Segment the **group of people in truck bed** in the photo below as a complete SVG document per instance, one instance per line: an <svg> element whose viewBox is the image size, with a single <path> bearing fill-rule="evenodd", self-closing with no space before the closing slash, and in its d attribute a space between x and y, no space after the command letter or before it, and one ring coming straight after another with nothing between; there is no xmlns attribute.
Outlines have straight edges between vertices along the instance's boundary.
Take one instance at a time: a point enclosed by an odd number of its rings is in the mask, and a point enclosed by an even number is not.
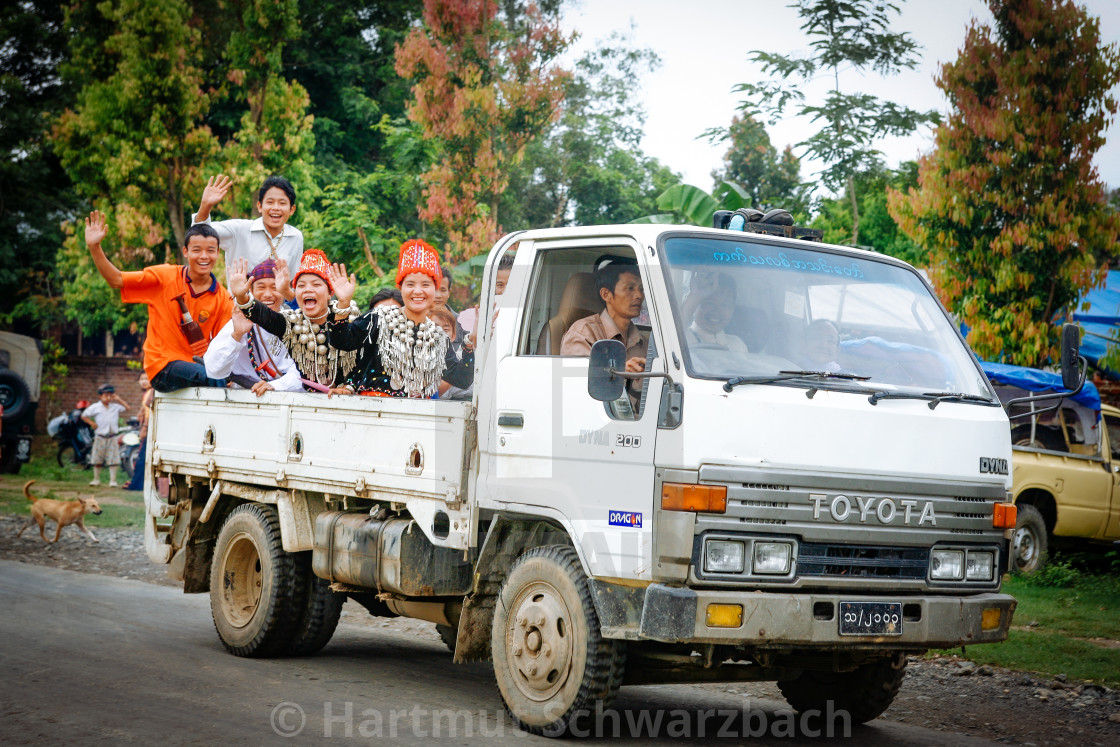
<svg viewBox="0 0 1120 747"><path fill-rule="evenodd" d="M265 180L257 195L258 219L211 221L210 213L233 185L226 176L211 177L183 241L184 264L157 264L136 272L122 272L107 257L101 245L108 232L106 215L96 209L86 218L85 239L96 268L112 288L120 289L123 302L147 304L149 317L143 367L155 390L167 392L193 386L213 387L240 386L259 394L272 390L424 398L470 395L474 372L474 327L479 314L473 309L456 316L447 306L451 277L433 247L419 239L407 240L400 248L395 290L377 293L364 314L353 301L357 278L316 249L304 250L302 233L287 222L296 211L296 193L289 181L276 175ZM213 274L221 251L225 252L228 292ZM495 291L500 294L511 267L499 266Z"/></svg>

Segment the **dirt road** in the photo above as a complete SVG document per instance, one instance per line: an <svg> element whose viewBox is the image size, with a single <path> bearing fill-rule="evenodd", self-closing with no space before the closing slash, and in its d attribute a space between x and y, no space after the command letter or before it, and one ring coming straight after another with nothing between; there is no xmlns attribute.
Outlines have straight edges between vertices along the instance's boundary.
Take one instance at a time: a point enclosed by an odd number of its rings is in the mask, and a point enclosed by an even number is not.
<svg viewBox="0 0 1120 747"><path fill-rule="evenodd" d="M408 745L450 740L460 744L556 744L516 732L502 712L488 664L456 666L428 626L418 625L403 629L365 616L349 615L323 654L309 659L245 660L225 654L212 629L206 596L186 596L167 586L0 560L0 662L3 668L0 740L3 744L125 742L173 744L300 744L389 738ZM789 720L784 704L692 686L624 688L615 713L602 721L608 736L616 726L629 743L676 742L683 738L722 742L720 734L740 740ZM879 720L855 733L861 744L943 745L944 733ZM982 740L954 734L957 744L985 744ZM788 738L749 740L787 744Z"/></svg>
<svg viewBox="0 0 1120 747"><path fill-rule="evenodd" d="M308 743L353 738L396 735L398 742L428 743L435 731L460 743L538 741L514 731L501 709L489 664L453 665L431 624L411 620L375 618L348 602L339 632L319 657L258 662L228 656L217 641L205 596L188 596L144 555L141 535L135 530L98 528L96 544L68 526L57 545L45 545L35 530L14 537L25 518L0 515L0 657L5 665L0 682L0 744L100 740L186 743L223 741ZM861 743L956 744L975 736L1004 745L1120 745L1120 692L1018 672L982 667L952 658L913 658L898 698L883 716L853 734ZM785 734L787 707L773 683L735 683L718 685L624 688L618 702L619 732L635 743L689 736L704 742L721 733L757 743L764 715L767 734ZM299 738L281 739L272 725L273 710L283 703L296 703L304 714ZM296 728L300 709L284 707L275 712L279 731ZM614 726L609 713L603 722L608 735Z"/></svg>

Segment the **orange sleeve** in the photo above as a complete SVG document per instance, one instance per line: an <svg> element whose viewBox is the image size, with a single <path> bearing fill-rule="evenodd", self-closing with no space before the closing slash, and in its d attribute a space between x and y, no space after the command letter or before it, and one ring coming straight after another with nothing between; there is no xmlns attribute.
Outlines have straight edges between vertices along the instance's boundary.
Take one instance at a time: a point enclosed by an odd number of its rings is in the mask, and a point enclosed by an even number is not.
<svg viewBox="0 0 1120 747"><path fill-rule="evenodd" d="M161 294L161 290L166 279L166 271L167 265L154 265L139 271L122 272L121 298L124 303L149 303L158 299Z"/></svg>

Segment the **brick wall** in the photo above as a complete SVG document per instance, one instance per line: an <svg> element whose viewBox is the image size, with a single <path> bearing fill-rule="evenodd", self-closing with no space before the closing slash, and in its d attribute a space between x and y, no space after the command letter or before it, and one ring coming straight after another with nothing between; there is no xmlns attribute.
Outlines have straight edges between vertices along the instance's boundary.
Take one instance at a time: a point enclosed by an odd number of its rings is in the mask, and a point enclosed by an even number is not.
<svg viewBox="0 0 1120 747"><path fill-rule="evenodd" d="M116 393L131 406L125 417L134 417L138 413L141 391L138 382L141 369L129 368L128 363L132 358L119 357L67 356L62 360L69 368L67 379L54 396L55 411L48 413L48 403L41 399L36 415L36 433L46 434L46 423L50 418L73 408L76 401L84 399L94 403L98 398L97 389L101 384L110 383L116 388Z"/></svg>

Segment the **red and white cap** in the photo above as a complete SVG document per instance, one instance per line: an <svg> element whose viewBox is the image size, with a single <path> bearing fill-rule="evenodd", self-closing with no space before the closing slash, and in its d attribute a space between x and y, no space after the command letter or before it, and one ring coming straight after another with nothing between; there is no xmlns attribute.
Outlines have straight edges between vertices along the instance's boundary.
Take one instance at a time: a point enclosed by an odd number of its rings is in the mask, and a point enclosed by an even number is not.
<svg viewBox="0 0 1120 747"><path fill-rule="evenodd" d="M320 249L309 249L303 253L300 263L299 268L292 278L291 285L293 289L301 275L310 273L319 277L327 284L329 290L333 293L333 288L329 278L328 271L330 264L325 254Z"/></svg>
<svg viewBox="0 0 1120 747"><path fill-rule="evenodd" d="M395 283L399 288L404 280L408 275L419 273L429 276L438 287L442 279L438 253L432 246L420 239L411 239L404 242L400 248L400 255Z"/></svg>

